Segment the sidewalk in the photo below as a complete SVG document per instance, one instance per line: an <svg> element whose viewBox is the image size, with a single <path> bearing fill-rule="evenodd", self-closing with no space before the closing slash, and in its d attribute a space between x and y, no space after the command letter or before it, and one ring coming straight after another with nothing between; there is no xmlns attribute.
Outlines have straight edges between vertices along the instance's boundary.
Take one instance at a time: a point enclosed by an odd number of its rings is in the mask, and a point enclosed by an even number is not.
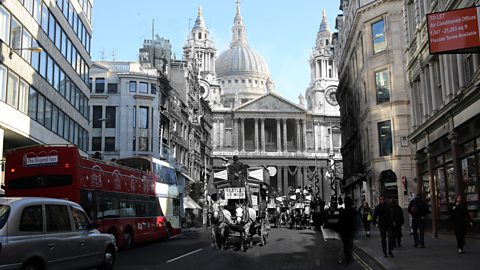
<svg viewBox="0 0 480 270"><path fill-rule="evenodd" d="M410 235L409 228L404 226L402 241L402 247L393 250L394 257L384 257L382 252L380 236L378 228L372 226L371 237L366 237L363 230L358 233L354 243L355 247L372 257L381 266L386 269L433 269L437 270L444 269L479 269L480 259L480 239L476 239L467 237L465 241L464 254L457 254L456 242L454 234L438 234L438 238L434 239L432 233L425 233L425 248L414 247L413 235Z"/></svg>

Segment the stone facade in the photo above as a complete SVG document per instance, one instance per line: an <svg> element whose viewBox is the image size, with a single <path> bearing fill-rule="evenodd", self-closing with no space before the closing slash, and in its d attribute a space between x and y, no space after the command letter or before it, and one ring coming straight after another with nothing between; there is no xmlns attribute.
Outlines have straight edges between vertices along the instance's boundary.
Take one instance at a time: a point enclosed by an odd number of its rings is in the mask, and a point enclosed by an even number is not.
<svg viewBox="0 0 480 270"><path fill-rule="evenodd" d="M411 132L410 94L406 85L404 44L403 1L350 1L342 0L341 5L344 14L337 17L338 40L335 51L335 60L338 66L340 82L336 93L340 107L342 122L342 153L344 161L344 177L346 181L346 193L352 196L358 206L364 198L371 204L376 204L379 195L384 195L389 199L397 199L400 205L404 207L408 204L408 192L414 192L413 151L406 138Z"/></svg>

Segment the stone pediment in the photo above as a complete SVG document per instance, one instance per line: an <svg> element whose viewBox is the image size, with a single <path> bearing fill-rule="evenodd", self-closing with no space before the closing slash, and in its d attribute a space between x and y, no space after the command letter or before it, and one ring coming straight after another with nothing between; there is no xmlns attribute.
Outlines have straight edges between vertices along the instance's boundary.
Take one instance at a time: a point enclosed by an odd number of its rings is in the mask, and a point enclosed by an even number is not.
<svg viewBox="0 0 480 270"><path fill-rule="evenodd" d="M235 112L274 112L279 113L283 112L292 113L305 113L305 109L273 93L270 93L251 101L244 104L234 109Z"/></svg>

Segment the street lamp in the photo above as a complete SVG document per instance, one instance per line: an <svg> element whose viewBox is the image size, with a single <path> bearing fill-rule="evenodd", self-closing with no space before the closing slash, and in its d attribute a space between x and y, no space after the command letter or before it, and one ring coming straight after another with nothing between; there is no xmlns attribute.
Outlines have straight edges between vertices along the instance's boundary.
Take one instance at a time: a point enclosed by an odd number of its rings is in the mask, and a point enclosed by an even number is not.
<svg viewBox="0 0 480 270"><path fill-rule="evenodd" d="M43 48L39 47L30 47L26 48L10 48L9 57L11 60L12 58L14 50L15 51L26 51L24 50L35 52L42 52L44 51Z"/></svg>

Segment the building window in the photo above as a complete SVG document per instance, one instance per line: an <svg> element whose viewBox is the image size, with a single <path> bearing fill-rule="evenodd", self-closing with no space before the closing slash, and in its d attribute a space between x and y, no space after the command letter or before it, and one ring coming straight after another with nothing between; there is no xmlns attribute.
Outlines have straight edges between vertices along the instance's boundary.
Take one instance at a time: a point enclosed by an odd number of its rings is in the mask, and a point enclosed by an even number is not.
<svg viewBox="0 0 480 270"><path fill-rule="evenodd" d="M58 108L56 106L52 106L52 131L57 134L58 130Z"/></svg>
<svg viewBox="0 0 480 270"><path fill-rule="evenodd" d="M389 80L389 75L388 70L381 70L383 71L375 72L376 95L377 99L377 104L379 104L390 101Z"/></svg>
<svg viewBox="0 0 480 270"><path fill-rule="evenodd" d="M25 29L24 28L22 35L22 48L31 48L32 46L32 37L30 33ZM23 50L22 53L21 52L23 58L29 63L30 63L31 57L31 50Z"/></svg>
<svg viewBox="0 0 480 270"><path fill-rule="evenodd" d="M151 84L151 94L156 94L157 92L156 84Z"/></svg>
<svg viewBox="0 0 480 270"><path fill-rule="evenodd" d="M53 86L53 59L49 56L47 56L46 76L47 81Z"/></svg>
<svg viewBox="0 0 480 270"><path fill-rule="evenodd" d="M32 87L30 87L28 105L28 114L31 119L36 120L37 118L37 103L38 95L36 90ZM0 67L0 79L1 77L1 65Z"/></svg>
<svg viewBox="0 0 480 270"><path fill-rule="evenodd" d="M51 129L52 127L52 120L51 116L52 112L52 103L48 100L46 100L45 103L45 121L44 125L47 129Z"/></svg>
<svg viewBox="0 0 480 270"><path fill-rule="evenodd" d="M116 83L108 83L107 89L108 93L117 93L118 91L118 84Z"/></svg>
<svg viewBox="0 0 480 270"><path fill-rule="evenodd" d="M378 123L379 145L379 155L382 156L386 156L391 155L393 151L392 140L391 121L389 120L387 121L380 122Z"/></svg>
<svg viewBox="0 0 480 270"><path fill-rule="evenodd" d="M139 93L148 93L148 83L144 82L140 82L139 85Z"/></svg>
<svg viewBox="0 0 480 270"><path fill-rule="evenodd" d="M373 50L374 54L378 53L385 50L386 49L385 30L385 24L383 19L372 24L372 36Z"/></svg>
<svg viewBox="0 0 480 270"><path fill-rule="evenodd" d="M132 144L132 151L136 151L136 137L133 137Z"/></svg>
<svg viewBox="0 0 480 270"><path fill-rule="evenodd" d="M39 94L38 96L37 113L37 122L43 125L44 123L45 104L45 100L44 96Z"/></svg>
<svg viewBox="0 0 480 270"><path fill-rule="evenodd" d="M0 6L0 39L5 43L8 45L9 44L10 24L10 15L4 8Z"/></svg>
<svg viewBox="0 0 480 270"><path fill-rule="evenodd" d="M148 127L148 107L144 107L140 106L139 109L138 113L139 121L139 128L147 129Z"/></svg>
<svg viewBox="0 0 480 270"><path fill-rule="evenodd" d="M93 128L102 128L102 106L93 106Z"/></svg>
<svg viewBox="0 0 480 270"><path fill-rule="evenodd" d="M6 102L13 107L16 108L18 107L18 95L19 81L19 77L14 74L10 72L8 74Z"/></svg>
<svg viewBox="0 0 480 270"><path fill-rule="evenodd" d="M116 107L112 106L107 106L106 109L106 120L105 127L108 128L115 128L116 126Z"/></svg>
<svg viewBox="0 0 480 270"><path fill-rule="evenodd" d="M115 151L115 137L105 137L105 151Z"/></svg>
<svg viewBox="0 0 480 270"><path fill-rule="evenodd" d="M105 78L96 78L95 81L95 93L104 93L105 87Z"/></svg>
<svg viewBox="0 0 480 270"><path fill-rule="evenodd" d="M21 80L20 82L19 95L18 99L19 101L19 105L18 110L26 114L28 111L28 85L25 81Z"/></svg>
<svg viewBox="0 0 480 270"><path fill-rule="evenodd" d="M137 90L137 82L135 81L130 81L129 84L129 92L136 92Z"/></svg>
<svg viewBox="0 0 480 270"><path fill-rule="evenodd" d="M139 137L139 143L138 150L141 151L148 151L148 137Z"/></svg>
<svg viewBox="0 0 480 270"><path fill-rule="evenodd" d="M95 151L100 151L102 150L101 147L102 138L100 137L92 137L92 149L90 150Z"/></svg>
<svg viewBox="0 0 480 270"><path fill-rule="evenodd" d="M6 92L7 74L7 70L4 66L0 65L0 101L5 101L6 97Z"/></svg>

